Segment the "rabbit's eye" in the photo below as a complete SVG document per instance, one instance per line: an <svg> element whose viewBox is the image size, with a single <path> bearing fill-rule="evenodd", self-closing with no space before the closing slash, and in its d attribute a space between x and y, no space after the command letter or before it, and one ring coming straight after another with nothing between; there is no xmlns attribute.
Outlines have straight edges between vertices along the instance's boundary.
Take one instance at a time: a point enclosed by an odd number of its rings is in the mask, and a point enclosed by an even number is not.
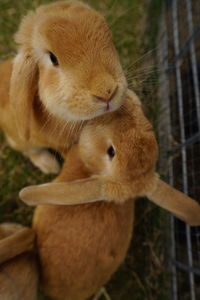
<svg viewBox="0 0 200 300"><path fill-rule="evenodd" d="M112 158L115 156L115 151L113 147L114 146L110 146L107 150L107 153L111 159Z"/></svg>
<svg viewBox="0 0 200 300"><path fill-rule="evenodd" d="M51 61L54 66L58 66L59 64L56 56L51 52L49 52L49 56Z"/></svg>

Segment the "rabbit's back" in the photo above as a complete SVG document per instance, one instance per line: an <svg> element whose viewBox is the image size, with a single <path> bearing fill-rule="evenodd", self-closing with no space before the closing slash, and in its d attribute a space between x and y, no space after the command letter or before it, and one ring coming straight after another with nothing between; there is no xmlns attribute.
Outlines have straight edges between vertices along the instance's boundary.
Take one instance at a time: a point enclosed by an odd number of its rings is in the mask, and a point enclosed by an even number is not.
<svg viewBox="0 0 200 300"><path fill-rule="evenodd" d="M37 233L37 245L41 267L42 283L43 287L47 294L57 299L80 300L84 299L90 296L100 287L108 281L113 273L118 267L124 258L130 242L132 230L133 216L133 201L128 201L123 205L117 205L113 203L100 202L93 204L89 204L68 207L62 206L39 206L36 211L35 216L34 227Z"/></svg>

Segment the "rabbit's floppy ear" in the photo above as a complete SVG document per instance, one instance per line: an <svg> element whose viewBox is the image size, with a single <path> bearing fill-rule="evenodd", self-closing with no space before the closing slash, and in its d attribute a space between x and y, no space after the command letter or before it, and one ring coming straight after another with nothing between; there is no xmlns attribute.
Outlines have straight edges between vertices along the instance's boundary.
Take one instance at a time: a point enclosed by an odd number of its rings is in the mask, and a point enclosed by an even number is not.
<svg viewBox="0 0 200 300"><path fill-rule="evenodd" d="M64 205L74 205L88 203L98 201L104 199L102 193L102 183L98 179L94 178L88 178L84 179L66 182L56 182L26 187L20 191L19 196L22 201L29 205L51 204Z"/></svg>
<svg viewBox="0 0 200 300"><path fill-rule="evenodd" d="M27 47L22 47L20 51L15 58L13 62L13 68L11 77L10 88L10 101L13 113L14 118L15 118L19 136L23 140L29 139L31 122L31 117L33 100L37 90L38 69L30 49L25 48Z"/></svg>
<svg viewBox="0 0 200 300"><path fill-rule="evenodd" d="M153 202L159 206L167 210L179 218L187 223L192 226L196 226L200 225L200 206L197 201L196 201L179 191L172 187L168 184L159 179L158 182L157 188L151 193L147 194L147 197Z"/></svg>
<svg viewBox="0 0 200 300"><path fill-rule="evenodd" d="M16 123L20 138L25 139L29 139L30 130L31 116L33 99L37 90L38 72L38 68L33 53L32 41L33 37L33 29L36 22L36 15L34 12L30 12L27 16L24 17L15 36L15 40L19 46L19 50L18 53L13 61L13 65L11 78L10 85L10 101L13 112L13 115L16 120Z"/></svg>
<svg viewBox="0 0 200 300"><path fill-rule="evenodd" d="M7 237L3 238L0 242L0 263L2 263L7 261L24 252L32 250L34 246L34 242L35 236L34 231L30 228L21 228L21 229Z"/></svg>

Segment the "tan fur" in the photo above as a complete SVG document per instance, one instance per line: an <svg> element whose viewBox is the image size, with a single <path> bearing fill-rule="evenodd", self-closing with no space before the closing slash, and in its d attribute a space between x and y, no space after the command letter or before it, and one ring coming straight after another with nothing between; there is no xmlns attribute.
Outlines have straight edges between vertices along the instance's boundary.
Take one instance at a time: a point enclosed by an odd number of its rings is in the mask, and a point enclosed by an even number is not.
<svg viewBox="0 0 200 300"><path fill-rule="evenodd" d="M33 249L34 243L34 232L29 228L21 228L14 234L12 234L3 238L0 242L0 263L4 262L26 251L31 250ZM2 229L1 227L2 233L4 229L5 228ZM10 246L12 245L16 245L14 247Z"/></svg>
<svg viewBox="0 0 200 300"><path fill-rule="evenodd" d="M191 226L199 226L200 224L200 206L198 202L180 192L161 180L159 180L156 188L154 191L147 194L148 198L161 207L168 210L178 218L186 222Z"/></svg>
<svg viewBox="0 0 200 300"><path fill-rule="evenodd" d="M38 281L38 271L36 266L36 262L33 253L25 253L18 256L0 265L0 300L38 300L37 293L38 293L38 289L37 285Z"/></svg>
<svg viewBox="0 0 200 300"><path fill-rule="evenodd" d="M93 204L85 204L74 206L62 206L54 205L38 206L35 212L33 229L36 231L37 241L37 246L39 254L41 269L41 284L46 293L55 299L80 300L86 299L94 293L104 284L108 281L115 270L119 267L125 256L131 238L133 218L133 211L134 205L133 201L128 201L122 205L118 205L114 203L108 203L100 201ZM79 158L79 155L75 145L68 154L64 168L61 175L57 178L57 182L69 181L87 177L91 174L90 173Z"/></svg>
<svg viewBox="0 0 200 300"><path fill-rule="evenodd" d="M18 53L14 60L6 61L0 65L0 74L1 78L0 89L0 125L14 148L28 156L37 149L43 147L51 147L63 153L67 152L68 146L76 142L85 120L90 119L116 109L122 104L127 85L119 60L113 45L110 32L106 23L102 16L87 6L79 2L58 2L40 7L34 12L30 12L22 21L16 36L16 40L19 45ZM54 67L49 56L50 51L57 57L59 65ZM36 155L31 159L36 165L40 165L40 160ZM50 159L46 159L50 165L54 162ZM45 171L45 167L41 166L41 170Z"/></svg>
<svg viewBox="0 0 200 300"><path fill-rule="evenodd" d="M134 209L134 201L129 200L122 203L100 201L93 203L79 205L65 206L54 205L38 206L34 215L33 227L36 232L41 269L41 285L48 295L57 299L82 300L87 298L97 291L99 287L106 283L124 259L131 238ZM34 186L28 195L33 192L33 200L46 200L45 192L52 200L52 194L56 202L56 192L58 204L61 195L68 201L84 198L90 199L90 194L94 196L94 191L97 197L101 196L101 185L97 184L101 173L104 181L110 180L112 185L116 181L117 191L122 181L137 182L132 170L133 166L138 177L142 178L153 170L157 156L157 147L151 126L144 116L137 98L133 93L129 92L124 106L119 111L103 117L103 123L100 117L86 126L81 136L79 144L72 147L67 156L61 175L51 185L47 184L44 193L35 194ZM107 167L107 149L112 142L117 152L113 169L110 173ZM143 153L132 148L137 146L143 141ZM21 197L27 197L26 191L21 193ZM137 137L136 130L139 126L141 130ZM59 189L57 185L64 184L64 189ZM125 154L120 151L118 158L118 151L124 147ZM147 145L150 156L146 155ZM138 185L137 189L145 188ZM129 197L130 188L126 196ZM123 130L124 137L120 136ZM132 151L136 157L131 155ZM115 174L117 167L119 171ZM118 130L120 134L115 134ZM138 156L140 152L141 160Z"/></svg>
<svg viewBox="0 0 200 300"><path fill-rule="evenodd" d="M34 242L34 234L33 230L29 228L25 228L18 224L7 223L0 225L0 300L37 300L38 271L34 254L31 250L33 250Z"/></svg>
<svg viewBox="0 0 200 300"><path fill-rule="evenodd" d="M143 114L140 104L135 95L129 91L124 105L117 111L90 121L82 131L78 145L73 146L69 153L61 174L53 183L24 188L19 195L27 204L75 204L95 201L97 202L68 206L53 205L37 206L34 217L34 226L37 236L37 243L41 263L42 285L46 292L57 299L78 300L87 298L109 279L124 258L130 239L133 219L134 201L129 198L148 195L149 199L192 225L200 225L200 205L192 199L174 189L160 180L155 172L155 165L157 158L157 146L151 125ZM107 151L111 144L116 152L113 158L109 158ZM97 201L101 199L108 201Z"/></svg>

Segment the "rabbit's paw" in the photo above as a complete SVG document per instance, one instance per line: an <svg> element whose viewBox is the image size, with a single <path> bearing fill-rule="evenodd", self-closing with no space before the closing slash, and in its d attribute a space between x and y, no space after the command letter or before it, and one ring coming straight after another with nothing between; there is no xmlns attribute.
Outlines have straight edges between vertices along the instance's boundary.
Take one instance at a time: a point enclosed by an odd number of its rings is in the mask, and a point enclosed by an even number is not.
<svg viewBox="0 0 200 300"><path fill-rule="evenodd" d="M25 153L29 158L34 165L40 169L43 173L48 174L58 174L60 170L60 165L53 154L51 154L48 150L44 149L40 149L36 151L29 150L31 151Z"/></svg>

